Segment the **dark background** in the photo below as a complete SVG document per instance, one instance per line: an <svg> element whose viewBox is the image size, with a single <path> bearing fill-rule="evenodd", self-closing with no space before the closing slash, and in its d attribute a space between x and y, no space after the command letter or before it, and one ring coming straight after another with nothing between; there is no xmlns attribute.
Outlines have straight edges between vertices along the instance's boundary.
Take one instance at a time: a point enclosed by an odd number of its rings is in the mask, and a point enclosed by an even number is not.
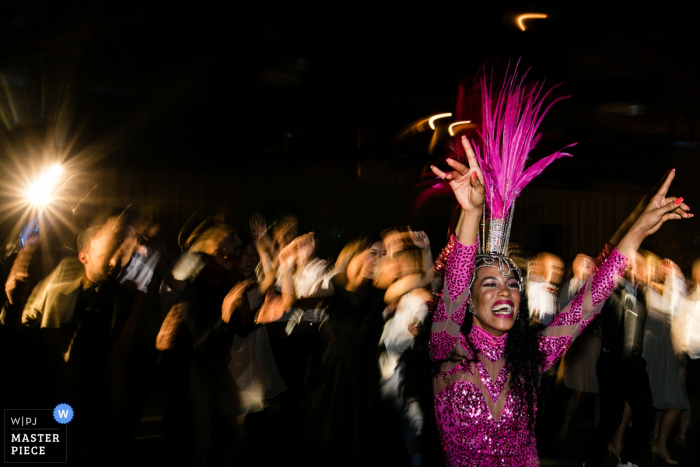
<svg viewBox="0 0 700 467"><path fill-rule="evenodd" d="M400 136L411 124L435 114L454 111L459 81L473 77L482 64L504 68L509 59L531 68L530 77L564 84L556 94L574 96L556 105L542 124L541 156L576 141L572 159L558 160L524 193L517 205L513 239L533 251L550 250L567 258L580 250L595 255L639 198L669 167L678 169L671 195L684 196L690 206L700 205L697 179L700 127L698 78L698 4L675 2L629 8L605 2L379 2L245 1L211 2L8 0L0 3L0 153L6 226L17 223L18 188L35 178L45 164L62 159L68 173L84 171L85 186L98 185L85 206L133 204L155 212L174 251L180 226L194 213L227 212L241 229L256 210L271 218L282 210L299 214L301 231L316 231L325 257L335 255L351 233L361 228L381 229L401 224L428 231L437 250L444 242L452 200L438 196L416 205L425 166L443 158L450 119L438 120L438 130ZM643 245L660 255L670 257L687 269L700 250L695 219L670 226ZM527 12L547 13L548 19L529 21L524 32L515 27L514 16Z"/></svg>

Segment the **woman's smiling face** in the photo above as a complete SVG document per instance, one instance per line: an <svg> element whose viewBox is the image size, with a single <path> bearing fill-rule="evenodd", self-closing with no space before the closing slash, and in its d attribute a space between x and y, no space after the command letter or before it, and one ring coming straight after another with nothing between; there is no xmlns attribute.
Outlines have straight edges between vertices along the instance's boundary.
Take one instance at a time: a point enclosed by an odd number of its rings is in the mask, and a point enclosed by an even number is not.
<svg viewBox="0 0 700 467"><path fill-rule="evenodd" d="M488 266L477 269L476 277L472 286L472 295L471 300L477 316L473 317L474 323L494 336L499 336L510 330L513 326L517 317L521 298L516 274L512 271L509 276L504 278L500 271L493 267Z"/></svg>

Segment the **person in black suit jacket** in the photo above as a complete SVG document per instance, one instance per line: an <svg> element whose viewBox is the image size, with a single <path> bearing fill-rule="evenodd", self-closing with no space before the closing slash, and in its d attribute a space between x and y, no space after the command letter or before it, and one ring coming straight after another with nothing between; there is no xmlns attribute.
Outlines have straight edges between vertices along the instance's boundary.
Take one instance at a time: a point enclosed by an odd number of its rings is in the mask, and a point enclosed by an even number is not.
<svg viewBox="0 0 700 467"><path fill-rule="evenodd" d="M144 294L132 288L118 284L115 279L122 265L128 261L131 252L124 248L125 241L134 235L133 228L123 221L122 217L106 214L97 218L77 239L78 256L64 259L50 274L33 289L21 316L21 332L34 335L54 355L60 356L61 401L72 405L75 415L71 425L71 440L68 453L71 464L101 464L120 463L128 453L127 444L133 438L143 404L141 379L148 362L154 357L154 336L144 336L146 313ZM55 401L34 400L35 408L52 408ZM6 322L20 322L14 317L3 316Z"/></svg>

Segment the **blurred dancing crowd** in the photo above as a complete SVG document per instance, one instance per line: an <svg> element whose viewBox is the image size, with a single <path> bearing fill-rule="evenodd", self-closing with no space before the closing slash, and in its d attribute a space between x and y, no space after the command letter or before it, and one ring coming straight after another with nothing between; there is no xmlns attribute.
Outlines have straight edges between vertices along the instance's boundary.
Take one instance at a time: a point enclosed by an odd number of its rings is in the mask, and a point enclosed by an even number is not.
<svg viewBox="0 0 700 467"><path fill-rule="evenodd" d="M123 465L141 455L134 441L146 405L161 380L167 389L158 461L182 465L311 465L365 462L388 465L440 465L443 461L432 409L434 366L427 351L432 312L442 294L445 258L423 232L404 227L356 234L334 258L319 258L313 232L301 234L294 214L281 214L268 221L257 213L243 230L216 216L185 225L179 237L180 257L172 254L153 218L133 207L103 211L80 225L67 209L49 219L6 256L4 266L5 297L1 317L3 401L5 408L52 407L61 402L71 404L76 415L70 427L70 464ZM577 339L560 364L541 375L537 432L541 455L570 456L579 444L592 465L609 450L617 458L623 447L660 456L667 463L690 462L700 406L700 345L700 259L686 276L673 261L646 251L631 259L631 267L592 325ZM572 300L596 269L596 259L583 252L566 261L551 253L529 254L511 243L510 255L525 274L529 326L544 327ZM594 394L589 433L584 439L570 439L572 421L585 394Z"/></svg>

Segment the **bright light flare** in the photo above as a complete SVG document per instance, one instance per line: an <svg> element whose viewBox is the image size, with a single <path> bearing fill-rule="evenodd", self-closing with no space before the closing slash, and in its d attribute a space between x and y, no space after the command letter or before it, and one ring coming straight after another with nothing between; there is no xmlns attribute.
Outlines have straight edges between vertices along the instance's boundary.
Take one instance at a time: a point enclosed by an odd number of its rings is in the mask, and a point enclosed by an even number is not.
<svg viewBox="0 0 700 467"><path fill-rule="evenodd" d="M55 188L58 180L63 171L61 165L57 164L53 166L39 178L35 184L27 191L26 196L29 202L38 207L43 207L50 202L53 194L52 192Z"/></svg>
<svg viewBox="0 0 700 467"><path fill-rule="evenodd" d="M432 130L435 130L435 126L434 121L438 119L450 117L453 115L450 113L444 113L442 114L438 114L433 116L429 118L429 125Z"/></svg>
<svg viewBox="0 0 700 467"><path fill-rule="evenodd" d="M455 136L454 127L471 123L471 121L457 121L459 122L455 122L449 125L448 130L450 136Z"/></svg>
<svg viewBox="0 0 700 467"><path fill-rule="evenodd" d="M516 18L516 22L518 26L522 31L526 31L526 28L523 21L529 19L546 19L547 15L546 14L536 13L528 13L520 15Z"/></svg>

